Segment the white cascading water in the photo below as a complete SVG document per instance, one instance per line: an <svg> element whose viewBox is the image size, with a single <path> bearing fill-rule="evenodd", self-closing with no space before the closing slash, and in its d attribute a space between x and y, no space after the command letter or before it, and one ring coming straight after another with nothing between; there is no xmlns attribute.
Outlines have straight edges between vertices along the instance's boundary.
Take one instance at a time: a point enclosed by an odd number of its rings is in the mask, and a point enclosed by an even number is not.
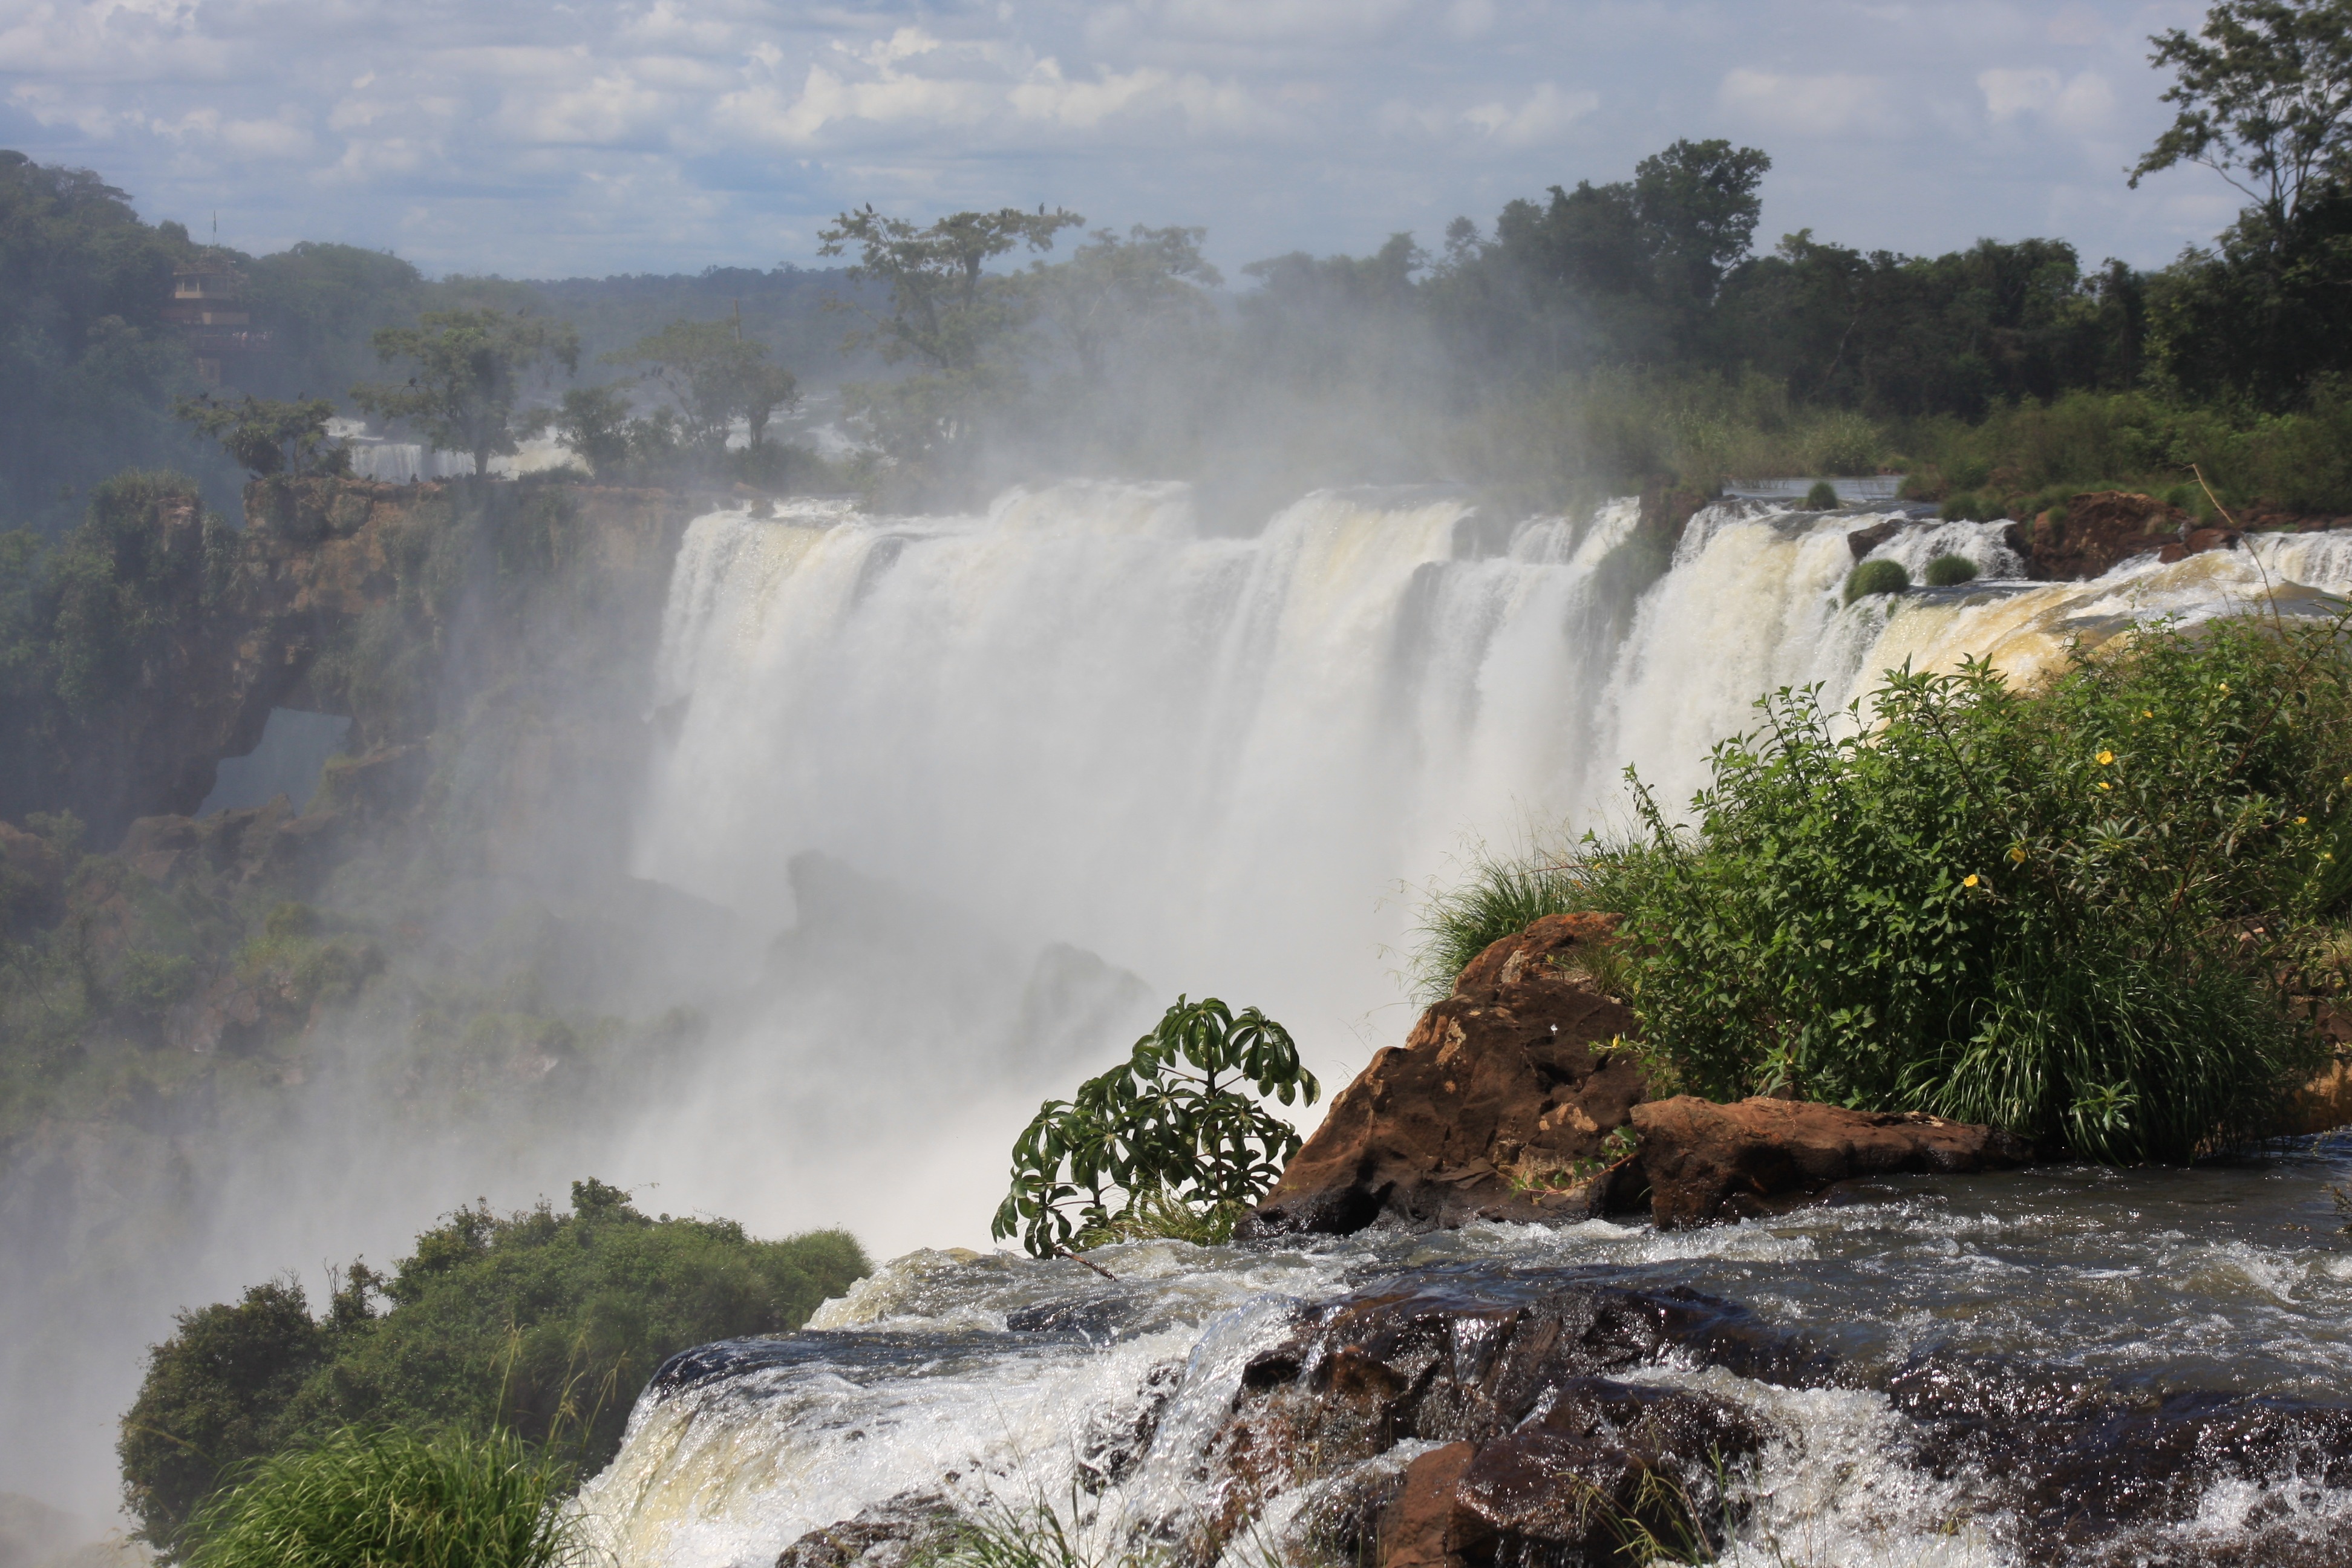
<svg viewBox="0 0 2352 1568"><path fill-rule="evenodd" d="M1400 976L1413 920L1410 895L1472 842L1621 822L1629 763L1673 806L1703 783L1708 746L1748 726L1759 694L1815 682L1833 708L1864 696L1890 664L1947 668L1979 654L2027 679L2139 617L2206 616L2352 588L2352 535L2281 536L2162 566L2147 557L2091 584L2025 585L1997 524L1909 526L1877 549L1919 575L1935 555L1966 555L1982 579L1964 588L1841 604L1853 531L1889 517L1724 503L1692 520L1665 573L1633 595L1623 553L1642 548L1633 501L1499 529L1455 492L1318 492L1245 538L1204 536L1183 486L1074 483L1009 493L982 517L875 518L827 501L711 513L692 524L677 565L657 675L665 743L635 847L636 870L787 932L814 857L948 910L1019 964L1054 942L1080 949L1094 1040L1030 1071L953 1066L966 1044L999 1030L950 996L912 1014L936 949L895 941L850 989L880 1014L785 990L726 1025L739 1038L705 1089L640 1129L628 1168L674 1178L763 1232L847 1218L882 1257L914 1246L982 1245L1012 1137L1041 1092L1067 1090L1076 1058L1098 1064L1179 991L1261 1005L1291 1026L1333 1089L1412 1020ZM965 1488L1054 1500L1068 1491L1071 1437L1169 1365L1184 1380L1155 1444L1181 1447L1184 1411L1220 1407L1242 1349L1276 1332L1280 1298L1328 1293L1382 1259L1352 1245L1247 1256L1153 1244L1115 1266L1166 1291L1149 1324L1076 1360L987 1340L1020 1303L1069 1289L1074 1266L911 1257L820 1314L817 1328L895 1330L934 1347L890 1371L847 1356L641 1406L622 1458L583 1496L625 1564L759 1565L800 1534L954 1473ZM2002 1561L1993 1536L1952 1530L1955 1486L1910 1474L1877 1434L1892 1418L1879 1395L1744 1388L1738 1397L1780 1410L1788 1428L1761 1517L1822 1533L1832 1561ZM1866 1223L1842 1210L1769 1235L1748 1227L1673 1239L1598 1222L1559 1233L1481 1232L1445 1246L1548 1261L1804 1267ZM2236 1289L2352 1304L2352 1272L2290 1258L2202 1284L2198 1310L2230 1313ZM1874 1218L1938 1260L1996 1250L1980 1226ZM1120 1506L1166 1513L1188 1460L1157 1447ZM851 1072L895 1031L925 1037L861 1081ZM2112 1278L2116 1258L2075 1259L2084 1278ZM825 1140L820 1122L866 1127L850 1145Z"/></svg>

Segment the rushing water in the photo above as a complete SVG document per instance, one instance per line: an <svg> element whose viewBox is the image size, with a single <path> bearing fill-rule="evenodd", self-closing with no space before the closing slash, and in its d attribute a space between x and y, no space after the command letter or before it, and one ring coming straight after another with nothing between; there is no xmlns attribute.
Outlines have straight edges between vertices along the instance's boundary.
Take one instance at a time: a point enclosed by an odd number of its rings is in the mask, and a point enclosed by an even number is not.
<svg viewBox="0 0 2352 1568"><path fill-rule="evenodd" d="M1000 967L1055 951L1126 1002L1210 991L1285 1018L1335 1081L1411 1023L1396 975L1412 914L1399 889L1444 874L1468 837L1610 823L1630 763L1671 803L1701 784L1707 746L1746 726L1759 693L1814 683L1832 707L1864 697L1883 668L1987 656L2025 679L2143 617L2221 615L2270 600L2294 614L2352 585L2352 534L2277 538L2163 566L2145 558L2090 584L2028 584L1996 524L1911 525L1877 548L1913 571L1948 552L1978 563L1977 583L1843 605L1851 531L1882 519L1743 501L1701 512L1659 574L1629 500L1581 516L1498 521L1455 491L1318 492L1242 538L1204 531L1182 486L1084 483L1012 492L980 517L873 518L825 501L713 513L692 525L676 570L658 674L664 744L635 851L638 871L788 931L814 855L986 930ZM1710 1388L1753 1409L1769 1430L1738 1562L2000 1563L2020 1548L1997 1499L1962 1469L1924 1462L1882 1385L1906 1360L1937 1348L2122 1391L2238 1390L2333 1403L2352 1388L2352 1265L2325 1188L2352 1178L2352 1150L2340 1143L2233 1168L2157 1174L2061 1170L1868 1188L1779 1219L1684 1235L1604 1223L1241 1251L1148 1244L1107 1254L1116 1285L1066 1264L935 1250L902 1258L790 1340L734 1350L644 1399L627 1448L585 1499L624 1564L761 1568L799 1535L911 1491L1056 1503L1105 1547L1202 1507L1195 1463L1251 1355L1286 1331L1298 1306L1428 1262L1696 1288L1811 1336L1842 1370L1820 1386L1785 1386L1668 1360L1642 1375ZM925 1110L921 1133L862 1162L855 1179L882 1205L860 1226L885 1249L979 1240L1029 1078L954 1062L957 1035L996 1031L944 993L880 1093ZM633 1157L692 1171L746 1143L811 1060L805 993L784 992L768 1046L737 1053L689 1128L650 1131ZM2230 1541L2255 1527L2332 1542L2352 1528L2352 1499L2284 1475L2214 1486L2166 1541ZM1073 1489L1091 1449L1143 1424L1150 1451L1100 1500ZM930 945L898 941L865 994L921 995ZM717 1206L772 1225L773 1164L752 1158ZM1104 1003L1087 1015L1098 1040L1058 1048L1053 1071L1110 1047L1133 1019ZM1260 1533L1278 1545L1310 1487L1268 1505ZM828 1020L837 1055L872 1017Z"/></svg>
<svg viewBox="0 0 2352 1568"><path fill-rule="evenodd" d="M1663 1363L1643 1376L1724 1395L1758 1415L1772 1440L1745 1488L1755 1507L1730 1562L1829 1564L2009 1563L2014 1530L1977 1479L1917 1462L1909 1424L1877 1384L1931 1351L1992 1359L2031 1378L2086 1379L2126 1394L2245 1390L2334 1403L2352 1388L2352 1251L2326 1188L2352 1177L2352 1139L2261 1162L2200 1172L2030 1171L2000 1176L1875 1183L1779 1218L1678 1234L1596 1220L1554 1229L1486 1225L1426 1237L1364 1237L1268 1251L1138 1243L1093 1255L1119 1277L1108 1283L1071 1264L931 1251L904 1257L822 1310L809 1333L741 1346L729 1373L641 1402L625 1453L585 1494L622 1562L705 1568L766 1563L801 1534L911 1490L938 1489L982 1512L989 1499L1058 1503L1108 1543L1157 1533L1204 1509L1194 1463L1233 1402L1244 1362L1286 1331L1293 1307L1437 1261L1637 1285L1678 1284L1746 1303L1768 1322L1807 1332L1840 1368L1816 1386L1793 1386ZM2352 1550L2352 1498L2288 1475L2259 1487L2217 1482L2165 1537L2229 1539L2249 1518ZM1144 1459L1098 1500L1073 1489L1106 1439L1165 1396ZM1256 1544L1283 1544L1281 1499Z"/></svg>

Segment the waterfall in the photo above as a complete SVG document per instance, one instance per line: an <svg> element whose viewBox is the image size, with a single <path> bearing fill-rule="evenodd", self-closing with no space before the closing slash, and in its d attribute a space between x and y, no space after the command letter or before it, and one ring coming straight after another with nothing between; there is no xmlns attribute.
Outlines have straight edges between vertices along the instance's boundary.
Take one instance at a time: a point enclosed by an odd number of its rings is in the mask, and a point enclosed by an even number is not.
<svg viewBox="0 0 2352 1568"><path fill-rule="evenodd" d="M1306 496L1247 538L1205 531L1184 485L1074 482L1009 491L981 516L882 517L823 499L714 511L691 523L676 566L656 674L661 742L634 851L636 873L716 902L771 933L802 929L794 891L812 857L955 911L1016 970L1051 944L1069 944L1163 1005L1181 992L1259 1005L1291 1027L1334 1089L1410 1026L1414 1009L1399 978L1411 949L1414 889L1448 875L1466 845L1623 824L1628 764L1674 809L1703 784L1708 747L1751 724L1759 694L1813 684L1832 709L1864 697L1890 665L1943 668L1984 653L2029 678L2140 616L2210 615L2260 596L2267 581L2336 591L2352 584L2352 539L2284 536L2159 566L2151 556L2090 584L2027 584L1998 523L1918 523L1898 512L1810 514L1766 500L1725 501L1691 519L1662 574L1634 501L1501 522L1454 489L1329 490ZM969 1120L968 1137L925 1141L923 1180L973 1186L954 1214L875 1200L853 1217L882 1247L979 1241L1005 1145L1035 1099L1068 1084L1010 1072L981 1075L1001 1100L945 1108ZM830 1126L856 1115L783 1081L810 1052L829 1056L887 1026L869 1004L826 1012L788 987L701 1104L714 1116L748 1116L780 1094ZM1893 517L1906 523L1873 551L1920 573L1934 555L1968 556L1979 582L1843 605L1851 532ZM754 1222L799 1225L845 1216L746 1173L726 1187ZM997 1028L941 1004L887 1027L943 1042ZM676 1168L677 1125L636 1144L649 1168ZM902 963L887 988L910 1006L918 980Z"/></svg>
<svg viewBox="0 0 2352 1568"><path fill-rule="evenodd" d="M730 909L777 942L703 1089L638 1129L626 1168L662 1173L761 1229L846 1218L882 1253L982 1239L1013 1134L1042 1092L1064 1091L1180 991L1259 1005L1291 1026L1333 1089L1412 1022L1399 978L1419 884L1473 840L1622 822L1629 764L1674 808L1704 782L1707 747L1751 724L1759 694L1811 685L1832 709L1866 699L1885 669L1988 657L2025 680L2152 616L2193 620L2263 605L2309 615L2352 587L2352 535L2273 536L2167 564L2146 556L2090 583L2031 584L2001 526L1727 500L1692 518L1670 554L1626 499L1576 515L1497 521L1464 492L1318 491L1241 538L1205 531L1182 485L1074 483L1011 491L981 516L879 517L824 500L714 511L691 524L676 566L657 669L657 756L634 847L635 871ZM1996 1198L1886 1195L1762 1227L1665 1234L1596 1221L1554 1232L1506 1226L1254 1252L1141 1243L1104 1253L1122 1282L972 1251L911 1253L820 1312L808 1334L729 1350L726 1370L647 1393L622 1454L581 1504L624 1564L763 1563L805 1531L944 1488L961 1504L1066 1499L1102 1546L1181 1514L1201 1442L1230 1404L1242 1360L1278 1333L1291 1305L1432 1258L1604 1270L1758 1298L1866 1339L1893 1365L1927 1325L2006 1349L2094 1297L2116 1322L2089 1338L2122 1377L2158 1374L2189 1328L2244 1322L2200 1373L2225 1384L2277 1324L2318 1364L2350 1275L2281 1230L2259 1278L2197 1259L2236 1258L2248 1244L2205 1203L2147 1233L2139 1205L2174 1201L2155 1174L2146 1190L2058 1189L2021 1222ZM1861 1389L1797 1391L1661 1367L1754 1407L1777 1431L1755 1517L1830 1561L2006 1562L1998 1521L1954 1533L1975 1483L1912 1468L1885 1398ZM1842 602L1858 529L1901 521L1871 552L1910 568L1958 553L1979 568L1969 584ZM1128 1479L1096 1504L1077 1493L1097 1435L1150 1434ZM2299 1280L2291 1309L2241 1300L2272 1277ZM2349 1503L2332 1491L2297 1504L2324 1526ZM1984 1279L2011 1308L1979 1318Z"/></svg>

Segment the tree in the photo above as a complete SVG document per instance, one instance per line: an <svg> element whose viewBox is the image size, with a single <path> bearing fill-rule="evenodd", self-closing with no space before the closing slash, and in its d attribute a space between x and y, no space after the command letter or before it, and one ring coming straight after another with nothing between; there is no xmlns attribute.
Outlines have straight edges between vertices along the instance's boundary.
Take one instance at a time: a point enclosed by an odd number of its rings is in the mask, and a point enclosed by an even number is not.
<svg viewBox="0 0 2352 1568"><path fill-rule="evenodd" d="M247 1292L245 1302L184 1313L175 1336L157 1347L121 1439L126 1500L150 1543L167 1547L226 1468L340 1428L509 1430L534 1445L561 1436L592 1469L614 1454L637 1392L667 1355L717 1339L789 1331L868 1269L863 1252L846 1233L824 1230L776 1241L753 1240L733 1221L646 1216L630 1205L628 1193L592 1179L572 1184L569 1215L541 1206L504 1216L479 1206L459 1210L423 1235L387 1277L357 1263L345 1272L324 1321L312 1321L298 1287L269 1284Z"/></svg>
<svg viewBox="0 0 2352 1568"><path fill-rule="evenodd" d="M722 451L735 418L745 419L751 447L758 449L772 415L797 400L795 379L789 371L767 363L768 346L743 335L740 321L679 320L607 358L614 362L649 365L651 375L676 403L686 441L714 456Z"/></svg>
<svg viewBox="0 0 2352 1568"><path fill-rule="evenodd" d="M548 430L587 464L594 479L608 481L617 477L632 454L630 404L620 386L605 385L568 389L556 408L541 411L535 429Z"/></svg>
<svg viewBox="0 0 2352 1568"><path fill-rule="evenodd" d="M1320 1090L1286 1031L1252 1006L1237 1016L1215 997L1193 1003L1181 996L1152 1032L1138 1040L1129 1062L1082 1084L1072 1100L1046 1100L1014 1145L1012 1188L993 1219L991 1234L1002 1239L1018 1233L1030 1254L1047 1258L1115 1235L1141 1210L1172 1200L1228 1235L1234 1220L1269 1190L1301 1142L1296 1131L1258 1103L1263 1096L1313 1105Z"/></svg>
<svg viewBox="0 0 2352 1568"><path fill-rule="evenodd" d="M173 407L176 416L215 441L257 479L285 471L298 477L309 472L349 472L349 450L339 442L331 442L326 428L334 408L327 398L289 402L247 396L239 404L216 403L209 393L179 401Z"/></svg>
<svg viewBox="0 0 2352 1568"><path fill-rule="evenodd" d="M327 1354L326 1331L310 1315L304 1291L297 1282L275 1281L247 1289L241 1300L180 1312L173 1335L153 1350L138 1397L122 1419L118 1453L124 1474L124 1506L141 1523L141 1535L153 1546L169 1551L196 1507L217 1488L224 1472L242 1458L272 1452L283 1440L283 1413L305 1380Z"/></svg>
<svg viewBox="0 0 2352 1568"><path fill-rule="evenodd" d="M2211 168L2254 203L2275 245L2293 235L2313 196L2343 184L2352 155L2352 0L2223 0L2212 7L2197 38L2178 28L2153 37L2152 65L2173 69L2176 79L2162 101L2180 106L2177 119L2131 172L2131 185L2148 174L2187 161Z"/></svg>
<svg viewBox="0 0 2352 1568"><path fill-rule="evenodd" d="M941 372L978 369L992 342L1023 320L1024 291L983 272L986 262L1021 247L1047 252L1059 230L1083 225L1082 216L1059 209L1031 214L1015 209L953 214L920 229L903 219L879 215L871 206L844 214L820 234L820 255L839 257L855 248L858 258L845 271L850 281L884 284L889 289L887 315L866 313L871 330L852 335L848 348L870 343L892 364L915 357Z"/></svg>
<svg viewBox="0 0 2352 1568"><path fill-rule="evenodd" d="M578 368L578 334L568 323L486 309L424 312L415 328L386 328L374 333L373 345L382 363L406 358L417 367L404 385L374 384L354 387L352 399L373 416L414 424L435 448L470 454L478 476L487 472L489 458L517 450L517 405L532 374L558 363L569 373Z"/></svg>
<svg viewBox="0 0 2352 1568"><path fill-rule="evenodd" d="M1159 321L1197 321L1213 310L1205 291L1222 284L1221 273L1200 253L1205 228L1135 226L1124 239L1110 229L1095 231L1066 262L1052 266L1034 261L1028 280L1043 317L1071 352L1085 379L1093 385L1103 383L1109 342L1142 324Z"/></svg>

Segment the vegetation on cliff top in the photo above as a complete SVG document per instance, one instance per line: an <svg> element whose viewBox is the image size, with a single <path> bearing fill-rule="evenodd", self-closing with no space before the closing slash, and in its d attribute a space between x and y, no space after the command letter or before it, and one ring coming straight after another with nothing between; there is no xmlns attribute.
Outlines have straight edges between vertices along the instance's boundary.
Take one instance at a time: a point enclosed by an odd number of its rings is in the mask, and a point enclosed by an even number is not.
<svg viewBox="0 0 2352 1568"><path fill-rule="evenodd" d="M1811 691L1782 690L1761 702L1762 729L1721 744L1685 826L1633 782L1641 832L1525 864L1491 865L1429 907L1423 974L1432 982L1516 921L1557 910L1603 909L1624 913L1620 985L1644 1026L1644 1047L1686 1087L1717 1099L1780 1090L1859 1107L1926 1111L1998 1125L2097 1160L2184 1161L2218 1145L2261 1135L2323 1059L2308 999L2341 981L2320 973L2327 931L2352 907L2352 668L2343 624L2240 621L2146 628L2118 652L2082 656L2036 695L1973 663L1950 675L1892 671L1865 710L1825 714Z"/></svg>
<svg viewBox="0 0 2352 1568"><path fill-rule="evenodd" d="M646 1216L617 1189L592 1180L573 1184L570 1214L545 1205L501 1217L484 1207L461 1209L417 1237L415 1252L384 1275L356 1260L342 1273L325 1318L313 1318L299 1285L278 1280L249 1288L241 1300L182 1312L173 1336L154 1348L137 1401L122 1419L120 1449L126 1502L145 1540L168 1552L182 1550L188 1521L241 1466L352 1427L425 1435L507 1433L589 1471L611 1458L639 1390L667 1356L712 1340L790 1331L869 1268L858 1244L843 1231L823 1231L777 1241L752 1240L734 1221ZM278 1487L310 1461L294 1458L261 1475L266 1489ZM215 1517L204 1534L241 1529L236 1510Z"/></svg>

